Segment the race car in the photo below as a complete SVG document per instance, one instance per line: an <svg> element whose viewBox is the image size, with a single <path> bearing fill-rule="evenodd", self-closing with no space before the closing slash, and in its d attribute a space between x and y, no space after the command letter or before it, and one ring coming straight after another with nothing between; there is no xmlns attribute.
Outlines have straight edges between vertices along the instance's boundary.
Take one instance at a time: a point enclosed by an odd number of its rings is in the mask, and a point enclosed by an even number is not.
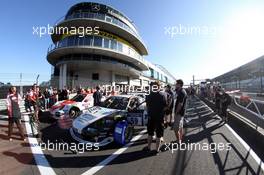
<svg viewBox="0 0 264 175"><path fill-rule="evenodd" d="M95 106L90 108L82 114L77 118L73 120L72 128L70 130L71 136L77 141L83 143L98 144L98 146L104 146L114 141L120 145L124 145L129 142L132 138L133 134L134 126L143 126L147 125L148 116L146 110L145 99L139 96L129 95L120 95L118 96L112 96L108 98L99 106Z"/></svg>
<svg viewBox="0 0 264 175"><path fill-rule="evenodd" d="M69 100L66 100L58 102L51 107L50 112L53 118L58 119L63 115L66 115L72 118L74 118L78 116L81 112L82 111L88 108L93 106L93 98L92 94L78 94Z"/></svg>

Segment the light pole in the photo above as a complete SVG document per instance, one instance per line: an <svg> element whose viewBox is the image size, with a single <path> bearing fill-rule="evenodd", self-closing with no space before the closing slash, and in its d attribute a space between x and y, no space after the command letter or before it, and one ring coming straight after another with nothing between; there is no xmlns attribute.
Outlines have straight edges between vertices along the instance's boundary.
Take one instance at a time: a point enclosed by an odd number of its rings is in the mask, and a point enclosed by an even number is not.
<svg viewBox="0 0 264 175"><path fill-rule="evenodd" d="M38 73L36 80L36 84L38 85L38 80L40 75Z"/></svg>

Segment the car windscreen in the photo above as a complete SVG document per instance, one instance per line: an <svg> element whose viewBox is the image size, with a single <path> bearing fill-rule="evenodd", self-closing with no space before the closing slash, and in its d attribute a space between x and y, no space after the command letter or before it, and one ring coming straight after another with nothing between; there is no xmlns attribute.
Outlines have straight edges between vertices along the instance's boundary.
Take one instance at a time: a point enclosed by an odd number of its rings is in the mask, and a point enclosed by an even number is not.
<svg viewBox="0 0 264 175"><path fill-rule="evenodd" d="M84 94L79 94L75 96L71 99L72 101L81 102L83 101L86 95Z"/></svg>
<svg viewBox="0 0 264 175"><path fill-rule="evenodd" d="M128 104L129 100L129 98L125 97L121 97L113 96L108 98L103 102L102 107L104 107L114 109L125 110Z"/></svg>

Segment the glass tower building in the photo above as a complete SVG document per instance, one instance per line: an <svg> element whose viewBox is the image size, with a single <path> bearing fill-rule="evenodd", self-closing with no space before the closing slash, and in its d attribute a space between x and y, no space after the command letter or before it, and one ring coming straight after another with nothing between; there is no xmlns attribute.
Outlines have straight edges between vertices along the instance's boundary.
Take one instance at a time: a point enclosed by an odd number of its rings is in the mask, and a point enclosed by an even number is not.
<svg viewBox="0 0 264 175"><path fill-rule="evenodd" d="M146 85L152 80L159 80L165 83L173 83L174 77L166 71L145 60L143 56L148 55L148 51L135 26L131 20L119 11L107 5L90 2L83 2L72 6L68 11L63 20L59 21L54 27L51 36L53 43L48 49L47 58L48 62L53 66L52 73L52 85L61 88L65 86L70 87L75 87L79 86L86 87L93 87L97 85L111 85L122 84L138 86Z"/></svg>

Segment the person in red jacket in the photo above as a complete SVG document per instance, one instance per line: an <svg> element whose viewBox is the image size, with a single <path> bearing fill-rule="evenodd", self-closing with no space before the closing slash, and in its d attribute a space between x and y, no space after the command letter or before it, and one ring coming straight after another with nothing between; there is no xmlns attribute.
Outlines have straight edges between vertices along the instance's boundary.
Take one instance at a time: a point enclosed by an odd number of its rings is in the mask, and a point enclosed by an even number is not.
<svg viewBox="0 0 264 175"><path fill-rule="evenodd" d="M21 100L22 100L20 95L17 93L16 89L17 88L12 86L9 90L9 92L7 96L6 103L7 101L8 119L9 122L8 129L9 127L8 134L9 141L12 141L11 135L13 131L13 126L15 122L19 130L19 132L21 136L22 140L26 141L24 134L23 127L22 129L20 118L21 120L21 114L19 104Z"/></svg>

